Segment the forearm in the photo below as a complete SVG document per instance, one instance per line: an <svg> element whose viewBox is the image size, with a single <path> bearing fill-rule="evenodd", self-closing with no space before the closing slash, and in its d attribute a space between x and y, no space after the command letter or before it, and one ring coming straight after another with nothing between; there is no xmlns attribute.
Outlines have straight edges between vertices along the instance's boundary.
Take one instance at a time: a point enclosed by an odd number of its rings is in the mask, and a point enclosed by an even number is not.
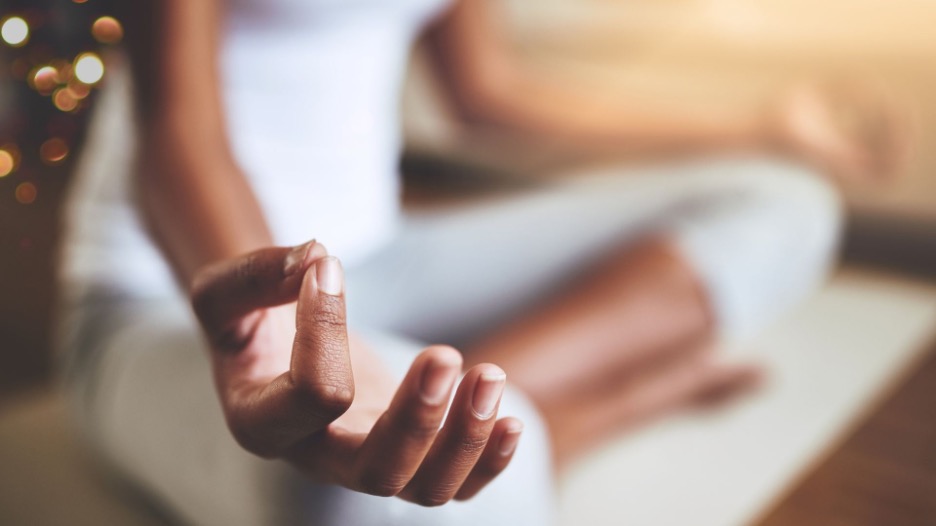
<svg viewBox="0 0 936 526"><path fill-rule="evenodd" d="M484 0L460 0L453 9L431 27L428 34L431 53L440 79L460 117L478 126L492 127L574 147L618 152L625 149L650 150L746 149L763 147L767 141L767 114L756 107L711 108L653 98L641 101L631 95L615 93L610 89L585 89L577 83L537 72L516 56L489 3Z"/></svg>
<svg viewBox="0 0 936 526"><path fill-rule="evenodd" d="M239 254L270 244L271 238L259 205L229 149L219 87L217 64L221 5L219 1L149 0L121 5L128 28L128 42L134 73L140 129L140 151L136 182L146 219L182 283L189 283L196 270L207 263Z"/></svg>
<svg viewBox="0 0 936 526"><path fill-rule="evenodd" d="M614 98L608 93L589 94L556 80L539 79L529 74L518 74L494 88L474 94L479 99L471 103L470 119L476 124L564 143L574 147L603 150L675 151L759 149L767 146L767 115L756 108L702 108L697 105L669 104L664 101Z"/></svg>

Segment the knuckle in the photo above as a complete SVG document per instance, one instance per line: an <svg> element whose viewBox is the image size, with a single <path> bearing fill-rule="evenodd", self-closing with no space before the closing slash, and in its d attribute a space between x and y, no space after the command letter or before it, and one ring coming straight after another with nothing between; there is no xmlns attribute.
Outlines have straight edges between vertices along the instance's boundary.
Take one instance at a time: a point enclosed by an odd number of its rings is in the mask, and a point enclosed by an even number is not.
<svg viewBox="0 0 936 526"><path fill-rule="evenodd" d="M210 317L213 310L212 306L213 302L213 280L211 275L207 272L203 270L195 275L189 286L189 297L192 308L198 319L203 322Z"/></svg>
<svg viewBox="0 0 936 526"><path fill-rule="evenodd" d="M459 440L458 447L460 452L470 457L472 456L479 455L485 448L488 442L488 435L466 435Z"/></svg>
<svg viewBox="0 0 936 526"><path fill-rule="evenodd" d="M434 486L421 491L416 494L413 501L420 506L429 507L436 507L441 506L449 502L452 498L457 489L451 483Z"/></svg>
<svg viewBox="0 0 936 526"><path fill-rule="evenodd" d="M440 424L438 416L430 414L420 409L404 411L397 422L398 427L400 432L419 440L428 440L434 437L438 433Z"/></svg>
<svg viewBox="0 0 936 526"><path fill-rule="evenodd" d="M341 310L334 308L324 308L322 309L316 309L312 315L310 320L315 326L335 329L344 330L345 326L345 317Z"/></svg>
<svg viewBox="0 0 936 526"><path fill-rule="evenodd" d="M251 253L239 260L234 268L235 281L247 291L252 291L261 287L261 281L259 275L259 257L257 253Z"/></svg>
<svg viewBox="0 0 936 526"><path fill-rule="evenodd" d="M294 381L293 386L301 404L310 407L315 414L328 420L333 420L348 410L354 400L354 388L352 384L337 378L330 381L315 381L310 379Z"/></svg>
<svg viewBox="0 0 936 526"><path fill-rule="evenodd" d="M393 497L398 495L405 487L408 481L403 476L376 472L366 472L360 477L359 484L362 492L371 495L383 497Z"/></svg>

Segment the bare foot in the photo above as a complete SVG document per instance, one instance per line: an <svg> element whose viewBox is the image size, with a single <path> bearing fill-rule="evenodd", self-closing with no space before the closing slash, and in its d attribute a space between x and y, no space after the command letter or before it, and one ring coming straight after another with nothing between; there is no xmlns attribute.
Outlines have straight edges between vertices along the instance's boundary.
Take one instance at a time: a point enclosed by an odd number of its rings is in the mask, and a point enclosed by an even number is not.
<svg viewBox="0 0 936 526"><path fill-rule="evenodd" d="M719 359L710 345L684 348L607 375L592 382L588 392L582 392L559 403L552 403L540 408L550 429L556 466L559 470L586 451L618 434L672 413L699 407L710 408L736 399L741 395L752 391L762 383L763 371L759 366L752 364L726 363Z"/></svg>

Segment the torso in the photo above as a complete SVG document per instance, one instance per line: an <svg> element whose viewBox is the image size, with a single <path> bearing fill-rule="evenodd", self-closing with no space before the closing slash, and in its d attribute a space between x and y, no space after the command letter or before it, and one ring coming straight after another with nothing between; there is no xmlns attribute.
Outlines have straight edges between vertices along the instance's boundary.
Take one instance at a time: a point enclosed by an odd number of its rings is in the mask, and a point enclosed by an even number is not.
<svg viewBox="0 0 936 526"><path fill-rule="evenodd" d="M361 260L391 238L398 213L398 183L396 174L400 144L398 125L399 90L409 50L424 23L446 6L448 0L229 0L221 68L231 145L264 210L278 244L296 244L315 237L348 264ZM67 284L102 284L132 294L145 294L173 286L168 268L142 228L130 195L130 162L126 159L130 141L121 140L119 128L128 124L114 121L114 116L97 115L99 133L113 137L89 142L66 217L66 238L63 276Z"/></svg>

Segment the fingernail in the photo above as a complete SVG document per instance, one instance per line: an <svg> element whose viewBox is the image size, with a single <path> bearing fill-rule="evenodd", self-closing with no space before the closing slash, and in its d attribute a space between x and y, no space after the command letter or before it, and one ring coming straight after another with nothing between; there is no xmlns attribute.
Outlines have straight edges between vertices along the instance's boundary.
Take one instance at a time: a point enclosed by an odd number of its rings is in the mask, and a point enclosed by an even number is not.
<svg viewBox="0 0 936 526"><path fill-rule="evenodd" d="M421 392L424 402L431 405L439 405L447 400L453 384L459 372L459 367L448 364L432 363L428 365L423 373L421 385Z"/></svg>
<svg viewBox="0 0 936 526"><path fill-rule="evenodd" d="M517 447L523 428L521 424L517 429L512 429L504 433L498 446L498 450L501 456L507 457L514 453Z"/></svg>
<svg viewBox="0 0 936 526"><path fill-rule="evenodd" d="M301 268L303 267L309 256L310 248L316 245L316 241L313 240L295 247L290 251L285 260L284 275L289 276L295 273Z"/></svg>
<svg viewBox="0 0 936 526"><path fill-rule="evenodd" d="M344 277L342 268L338 259L334 257L329 256L319 260L316 264L316 278L318 287L320 291L330 295L337 296L342 293L344 286Z"/></svg>
<svg viewBox="0 0 936 526"><path fill-rule="evenodd" d="M473 395L472 406L477 416L482 419L490 418L494 412L501 395L506 382L506 374L502 372L494 373L489 372L481 374Z"/></svg>

